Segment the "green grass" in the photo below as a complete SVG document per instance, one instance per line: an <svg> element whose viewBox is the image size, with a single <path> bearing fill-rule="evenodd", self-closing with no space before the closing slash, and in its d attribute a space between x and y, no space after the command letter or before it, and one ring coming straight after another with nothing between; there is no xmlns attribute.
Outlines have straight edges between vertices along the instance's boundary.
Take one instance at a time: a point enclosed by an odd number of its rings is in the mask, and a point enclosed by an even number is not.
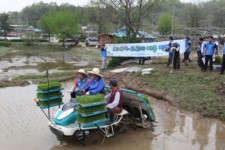
<svg viewBox="0 0 225 150"><path fill-rule="evenodd" d="M104 105L100 105L98 106L83 108L84 107L79 107L77 111L79 112L77 113L84 114L89 114L93 113L97 111L102 111L106 110L106 106Z"/></svg>
<svg viewBox="0 0 225 150"><path fill-rule="evenodd" d="M81 104L91 104L91 103L103 101L105 99L103 94L99 94L95 95L86 95L77 97L77 102Z"/></svg>
<svg viewBox="0 0 225 150"><path fill-rule="evenodd" d="M38 86L38 90L42 90L43 91L47 90L60 88L62 85L60 82L55 81L51 81L51 83L50 81L48 86L48 83L39 84Z"/></svg>
<svg viewBox="0 0 225 150"><path fill-rule="evenodd" d="M225 105L224 96L219 95L216 90L221 83L221 82L225 81L225 76L221 76L218 72L212 71L214 72L201 72L201 70L197 68L197 65L182 66L181 71L174 71L165 67L165 65L152 65L156 69L150 75L146 75L142 77L149 87L156 89L163 92L168 93L174 97L177 102L179 107L186 110L191 111L198 112L204 116L211 117L215 117L225 119Z"/></svg>
<svg viewBox="0 0 225 150"><path fill-rule="evenodd" d="M37 98L42 99L49 98L57 96L61 96L63 94L60 92L54 92L52 93L47 94L49 93L44 94L38 93L37 94Z"/></svg>
<svg viewBox="0 0 225 150"><path fill-rule="evenodd" d="M100 120L105 118L105 113L101 113L103 114L100 114L88 117L83 117L80 115L78 115L77 120L79 123L84 123L82 124L90 123L94 121Z"/></svg>

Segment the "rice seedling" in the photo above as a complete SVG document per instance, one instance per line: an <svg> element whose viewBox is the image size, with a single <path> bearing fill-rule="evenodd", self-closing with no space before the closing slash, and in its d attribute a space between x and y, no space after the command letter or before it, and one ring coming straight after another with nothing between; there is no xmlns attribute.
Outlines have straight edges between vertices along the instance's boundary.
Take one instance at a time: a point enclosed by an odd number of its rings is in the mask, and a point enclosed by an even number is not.
<svg viewBox="0 0 225 150"><path fill-rule="evenodd" d="M60 88L62 86L60 82L55 81L49 82L49 86L48 83L40 84L38 86L38 90L44 91L54 89Z"/></svg>
<svg viewBox="0 0 225 150"><path fill-rule="evenodd" d="M101 101L105 100L105 98L103 94L99 94L95 95L86 95L77 97L77 102L81 104L89 104L97 102L101 102Z"/></svg>
<svg viewBox="0 0 225 150"><path fill-rule="evenodd" d="M102 111L106 110L106 109L105 105L98 105L98 106L83 108L85 107L79 107L77 111L79 112L77 113L84 114L91 114L98 111Z"/></svg>
<svg viewBox="0 0 225 150"><path fill-rule="evenodd" d="M106 115L104 114L106 113L102 113L100 114L88 117L83 117L80 115L78 115L77 120L80 124L81 123L85 124L93 122L99 120L104 119Z"/></svg>

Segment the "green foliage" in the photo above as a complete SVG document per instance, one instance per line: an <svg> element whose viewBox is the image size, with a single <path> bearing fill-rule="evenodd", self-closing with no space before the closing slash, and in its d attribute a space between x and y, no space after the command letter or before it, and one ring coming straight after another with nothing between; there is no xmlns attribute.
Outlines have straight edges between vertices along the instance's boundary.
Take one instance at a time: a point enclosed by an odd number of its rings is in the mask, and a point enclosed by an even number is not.
<svg viewBox="0 0 225 150"><path fill-rule="evenodd" d="M40 27L42 28L44 32L50 35L51 34L55 34L59 36L59 38L63 40L63 42L65 38L72 37L76 34L78 34L80 30L79 29L79 12L73 12L66 10L62 10L60 11L56 11L50 12L42 17L39 23Z"/></svg>
<svg viewBox="0 0 225 150"><path fill-rule="evenodd" d="M90 123L94 121L100 120L105 118L105 113L101 113L103 114L100 114L88 117L83 117L80 115L78 115L77 120L79 123L84 123L82 124Z"/></svg>
<svg viewBox="0 0 225 150"><path fill-rule="evenodd" d="M105 100L105 98L103 94L97 94L95 95L86 95L77 97L77 102L80 104L90 104L95 102L99 102Z"/></svg>
<svg viewBox="0 0 225 150"><path fill-rule="evenodd" d="M3 13L1 14L0 15L0 35L4 36L6 39L7 34L9 33L11 29L10 30L9 18L9 14Z"/></svg>
<svg viewBox="0 0 225 150"><path fill-rule="evenodd" d="M113 68L118 66L122 64L121 63L132 58L128 57L112 57L109 61L108 66L107 67L109 68Z"/></svg>
<svg viewBox="0 0 225 150"><path fill-rule="evenodd" d="M222 63L222 58L220 56L216 56L215 59L215 64L217 65L221 65Z"/></svg>
<svg viewBox="0 0 225 150"><path fill-rule="evenodd" d="M172 17L170 13L165 13L161 15L159 21L158 29L161 34L166 34L170 33L172 26Z"/></svg>
<svg viewBox="0 0 225 150"><path fill-rule="evenodd" d="M38 86L38 90L44 91L54 89L60 88L62 86L60 82L55 81L49 82L49 86L48 83L39 84Z"/></svg>
<svg viewBox="0 0 225 150"><path fill-rule="evenodd" d="M5 41L0 41L0 47L9 47L10 45L10 43Z"/></svg>
<svg viewBox="0 0 225 150"><path fill-rule="evenodd" d="M106 106L104 105L100 105L98 106L83 108L84 107L79 107L77 111L79 112L77 113L84 114L91 114L97 111L102 111L106 110Z"/></svg>

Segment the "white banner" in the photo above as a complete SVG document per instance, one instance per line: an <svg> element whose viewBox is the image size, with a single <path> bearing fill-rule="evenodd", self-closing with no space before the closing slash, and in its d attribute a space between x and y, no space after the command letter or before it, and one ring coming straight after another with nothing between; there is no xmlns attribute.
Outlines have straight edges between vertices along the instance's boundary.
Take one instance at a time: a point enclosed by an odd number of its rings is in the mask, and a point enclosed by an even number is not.
<svg viewBox="0 0 225 150"><path fill-rule="evenodd" d="M119 44L106 44L107 56L110 57L155 57L168 56L168 52L165 52L164 49L166 49L168 47L169 41L164 41L162 42L144 43L137 43ZM174 40L173 43L178 43L180 47L180 54L184 53L185 49L185 40Z"/></svg>

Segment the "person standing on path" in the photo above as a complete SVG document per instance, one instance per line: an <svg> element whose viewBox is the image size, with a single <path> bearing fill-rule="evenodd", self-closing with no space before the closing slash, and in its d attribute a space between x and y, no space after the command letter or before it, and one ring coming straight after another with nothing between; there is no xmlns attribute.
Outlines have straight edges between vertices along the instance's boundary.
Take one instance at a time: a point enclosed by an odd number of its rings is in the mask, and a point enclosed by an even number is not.
<svg viewBox="0 0 225 150"><path fill-rule="evenodd" d="M225 69L225 35L221 38L223 38L223 55L221 69L221 73L219 74L223 74Z"/></svg>
<svg viewBox="0 0 225 150"><path fill-rule="evenodd" d="M185 45L186 49L185 47L184 57L184 61L185 65L187 65L187 61L191 62L189 61L191 61L189 57L190 55L190 53L192 49L191 48L192 44L190 38L188 37L186 37L186 47Z"/></svg>
<svg viewBox="0 0 225 150"><path fill-rule="evenodd" d="M209 63L209 70L212 71L213 67L213 56L215 52L216 46L217 45L213 42L213 38L211 35L208 40L209 40L209 42L205 44L204 50L205 56L205 72L208 68L208 61Z"/></svg>
<svg viewBox="0 0 225 150"><path fill-rule="evenodd" d="M170 39L168 46L165 51L168 51L169 53L168 61L167 66L168 68L169 66L173 61L173 48L172 50L173 44L173 37L169 37L169 41Z"/></svg>
<svg viewBox="0 0 225 150"><path fill-rule="evenodd" d="M178 69L179 71L180 67L180 47L178 43L174 43L173 46L173 48L172 48L174 52L173 51L174 55L173 62L173 66L174 70Z"/></svg>
<svg viewBox="0 0 225 150"><path fill-rule="evenodd" d="M203 56L201 50L202 45L204 40L204 38L199 38L199 40L197 50L198 61L198 65L203 71L204 69L204 64L202 60Z"/></svg>
<svg viewBox="0 0 225 150"><path fill-rule="evenodd" d="M102 64L101 69L104 70L107 68L107 52L104 46L105 45L101 45L101 49L100 56L101 54Z"/></svg>

